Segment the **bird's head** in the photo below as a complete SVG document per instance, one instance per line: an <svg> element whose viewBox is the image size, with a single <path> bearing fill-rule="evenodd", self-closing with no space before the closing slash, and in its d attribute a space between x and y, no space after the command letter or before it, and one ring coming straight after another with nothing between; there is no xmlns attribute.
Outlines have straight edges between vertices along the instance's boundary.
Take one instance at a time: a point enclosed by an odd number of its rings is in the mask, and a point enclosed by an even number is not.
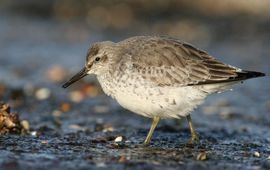
<svg viewBox="0 0 270 170"><path fill-rule="evenodd" d="M66 88L77 81L89 74L101 75L107 72L109 68L111 57L112 59L112 53L110 52L113 47L115 43L109 41L105 41L105 42L96 43L90 47L87 53L86 58L86 62L84 68L76 74L68 81L61 87Z"/></svg>

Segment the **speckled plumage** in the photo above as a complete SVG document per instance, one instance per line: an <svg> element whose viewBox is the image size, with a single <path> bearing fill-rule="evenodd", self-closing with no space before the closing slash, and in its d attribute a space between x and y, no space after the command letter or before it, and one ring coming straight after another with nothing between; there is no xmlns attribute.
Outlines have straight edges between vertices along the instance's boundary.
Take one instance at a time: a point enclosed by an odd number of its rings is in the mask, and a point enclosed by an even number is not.
<svg viewBox="0 0 270 170"><path fill-rule="evenodd" d="M191 112L197 105L201 104L207 95L215 92L224 90L237 82L244 79L244 77L239 77L239 73L243 72L242 70L228 65L221 62L212 57L202 50L197 49L190 45L171 38L141 36L137 37L133 37L117 43L107 42L96 43L89 49L87 57L87 66L91 68L88 74L96 74L99 81L105 93L116 99L120 105L127 109L144 116L151 117L157 115L163 118L180 118L185 116ZM100 65L92 61L97 56L101 57Z"/></svg>
<svg viewBox="0 0 270 170"><path fill-rule="evenodd" d="M193 47L193 46L175 39L163 37L142 36L134 37L115 43L109 41L97 43L91 46L87 54L85 68L64 85L64 88L88 74L95 74L105 93L118 101L120 105L129 110L141 115L152 118L154 121L150 132L145 143L149 143L153 130L160 118L179 118L187 116L193 137L197 138L191 123L191 118L187 115L195 108L210 94L231 88L232 85L249 78L264 76L264 74L259 72L247 71L222 63L205 52Z"/></svg>

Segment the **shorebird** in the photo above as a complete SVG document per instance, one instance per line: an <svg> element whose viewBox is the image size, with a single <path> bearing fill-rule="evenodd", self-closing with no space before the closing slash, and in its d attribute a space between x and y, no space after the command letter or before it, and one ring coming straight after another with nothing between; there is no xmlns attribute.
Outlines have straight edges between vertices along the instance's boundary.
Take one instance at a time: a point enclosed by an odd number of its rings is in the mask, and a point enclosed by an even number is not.
<svg viewBox="0 0 270 170"><path fill-rule="evenodd" d="M137 36L115 43L110 41L106 41L93 44L89 49L86 56L86 63L82 70L74 76L62 86L65 88L89 74L95 74L104 92L116 100L123 107L133 112L153 119L151 127L143 144L149 144L153 133L160 119L173 118L181 119L186 118L188 122L191 134L191 142L198 139L198 135L193 126L190 114L197 106L201 104L208 95L215 93L224 91L232 88L232 86L247 79L264 76L264 73L244 70L221 62L216 59L204 51L194 47L191 45L172 38L149 36Z"/></svg>

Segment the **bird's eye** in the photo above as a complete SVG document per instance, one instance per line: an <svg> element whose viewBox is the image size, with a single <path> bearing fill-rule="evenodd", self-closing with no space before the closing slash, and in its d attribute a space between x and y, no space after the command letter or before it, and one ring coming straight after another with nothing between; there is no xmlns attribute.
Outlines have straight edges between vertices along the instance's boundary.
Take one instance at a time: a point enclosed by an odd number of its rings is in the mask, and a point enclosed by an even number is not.
<svg viewBox="0 0 270 170"><path fill-rule="evenodd" d="M99 61L100 59L100 57L96 57L95 60L95 61Z"/></svg>

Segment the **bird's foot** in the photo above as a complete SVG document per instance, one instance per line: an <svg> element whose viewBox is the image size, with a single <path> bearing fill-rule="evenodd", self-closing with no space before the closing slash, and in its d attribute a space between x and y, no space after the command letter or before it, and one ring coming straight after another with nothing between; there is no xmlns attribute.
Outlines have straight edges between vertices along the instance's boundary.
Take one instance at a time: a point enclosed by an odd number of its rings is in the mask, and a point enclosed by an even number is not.
<svg viewBox="0 0 270 170"><path fill-rule="evenodd" d="M144 146L149 146L150 144L150 140L148 140L146 139L143 143Z"/></svg>
<svg viewBox="0 0 270 170"><path fill-rule="evenodd" d="M194 132L191 137L187 143L188 144L194 144L198 142L199 142L200 138L199 140L199 135L195 132Z"/></svg>

